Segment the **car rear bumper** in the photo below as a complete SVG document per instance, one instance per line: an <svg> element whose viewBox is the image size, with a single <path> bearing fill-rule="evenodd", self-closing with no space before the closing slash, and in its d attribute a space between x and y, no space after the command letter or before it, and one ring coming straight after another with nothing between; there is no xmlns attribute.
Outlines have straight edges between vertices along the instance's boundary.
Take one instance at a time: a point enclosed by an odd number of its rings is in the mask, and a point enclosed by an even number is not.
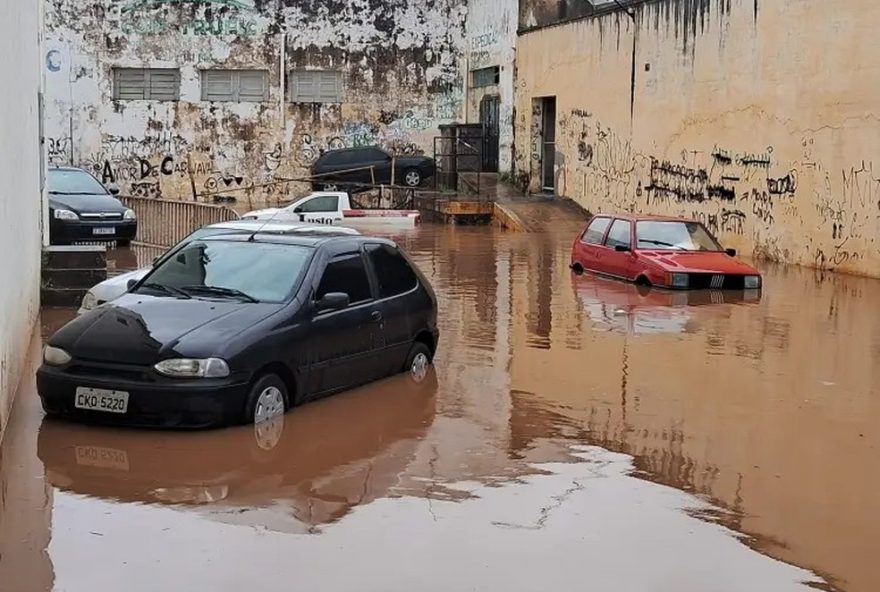
<svg viewBox="0 0 880 592"><path fill-rule="evenodd" d="M37 389L45 411L49 414L84 422L139 427L168 428L204 428L238 424L242 416L248 391L248 383L222 379L179 381L171 381L167 383L134 381L108 377L81 376L72 374L58 368L44 366L37 371ZM129 394L127 412L123 414L79 409L74 406L77 387L82 387L123 391Z"/></svg>
<svg viewBox="0 0 880 592"><path fill-rule="evenodd" d="M135 238L137 231L137 220L96 221L81 221L53 221L50 227L50 238L53 243L61 242L131 240Z"/></svg>

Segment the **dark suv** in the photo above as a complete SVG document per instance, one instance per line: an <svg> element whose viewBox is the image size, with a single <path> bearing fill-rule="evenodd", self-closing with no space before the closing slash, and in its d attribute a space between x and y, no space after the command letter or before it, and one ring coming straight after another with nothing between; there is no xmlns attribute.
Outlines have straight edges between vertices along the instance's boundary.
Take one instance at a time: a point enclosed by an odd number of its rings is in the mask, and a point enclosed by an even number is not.
<svg viewBox="0 0 880 592"><path fill-rule="evenodd" d="M424 156L393 157L379 147L363 147L347 149L333 150L324 153L314 164L311 169L313 188L317 190L333 191L344 188L353 191L367 189L369 185L390 184L417 187L423 184L424 180L434 176L436 172L436 164L434 159Z"/></svg>

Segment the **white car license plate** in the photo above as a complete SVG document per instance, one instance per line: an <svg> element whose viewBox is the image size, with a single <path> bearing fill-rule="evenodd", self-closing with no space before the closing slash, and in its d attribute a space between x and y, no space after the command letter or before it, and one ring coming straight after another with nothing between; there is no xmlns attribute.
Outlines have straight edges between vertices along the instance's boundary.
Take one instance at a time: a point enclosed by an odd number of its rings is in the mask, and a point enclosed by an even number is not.
<svg viewBox="0 0 880 592"><path fill-rule="evenodd" d="M79 387L76 390L75 401L75 408L81 409L123 414L127 412L129 393L120 391Z"/></svg>
<svg viewBox="0 0 880 592"><path fill-rule="evenodd" d="M126 451L117 449L97 446L76 446L75 451L77 464L81 465L125 471L129 471L129 463Z"/></svg>
<svg viewBox="0 0 880 592"><path fill-rule="evenodd" d="M115 227L94 227L93 230L93 235L111 235L115 234Z"/></svg>

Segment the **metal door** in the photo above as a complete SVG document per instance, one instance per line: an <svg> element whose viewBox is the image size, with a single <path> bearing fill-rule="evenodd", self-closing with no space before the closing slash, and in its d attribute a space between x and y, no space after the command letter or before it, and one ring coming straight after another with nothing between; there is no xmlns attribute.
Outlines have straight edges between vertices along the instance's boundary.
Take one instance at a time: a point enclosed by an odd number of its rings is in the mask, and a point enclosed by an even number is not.
<svg viewBox="0 0 880 592"><path fill-rule="evenodd" d="M556 97L543 99L543 135L542 142L543 146L542 151L542 187L544 190L555 194L555 158L556 152L555 148L556 140Z"/></svg>
<svg viewBox="0 0 880 592"><path fill-rule="evenodd" d="M496 95L488 95L483 97L480 104L480 122L482 125L483 145L482 156L482 172L498 172L499 164L499 147L500 125L499 119L500 113L500 98Z"/></svg>

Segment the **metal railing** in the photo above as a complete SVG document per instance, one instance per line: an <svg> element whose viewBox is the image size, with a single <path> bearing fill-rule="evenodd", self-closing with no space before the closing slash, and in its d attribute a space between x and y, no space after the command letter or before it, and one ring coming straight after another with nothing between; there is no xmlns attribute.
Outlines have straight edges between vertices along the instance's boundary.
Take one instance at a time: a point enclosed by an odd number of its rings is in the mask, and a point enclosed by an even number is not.
<svg viewBox="0 0 880 592"><path fill-rule="evenodd" d="M138 221L137 243L155 247L171 247L196 229L206 225L240 219L239 215L231 209L223 206L190 202L162 200L137 197L120 197L121 201L128 207L135 211Z"/></svg>

